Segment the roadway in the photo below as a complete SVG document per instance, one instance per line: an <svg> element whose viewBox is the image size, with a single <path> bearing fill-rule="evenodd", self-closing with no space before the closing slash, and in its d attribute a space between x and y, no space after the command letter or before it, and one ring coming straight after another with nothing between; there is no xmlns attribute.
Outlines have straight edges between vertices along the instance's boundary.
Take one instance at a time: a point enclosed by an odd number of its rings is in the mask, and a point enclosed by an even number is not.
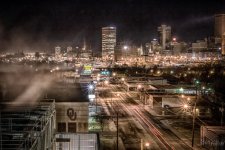
<svg viewBox="0 0 225 150"><path fill-rule="evenodd" d="M136 103L135 99L127 92L126 91L122 89L120 85L112 85L110 84L104 87L104 88L109 90L111 93L111 97L105 98L107 97L102 97L101 103L104 107L104 108L108 115L115 115L115 113L119 111L119 114L122 114L123 117L130 118L133 120L134 125L137 125L137 123L141 126L148 135L149 136L141 137L142 138L146 140L144 141L150 141L150 149L166 149L168 150L193 149L185 143L171 131L163 124L142 107L144 106L143 105ZM120 116L120 121L121 119L121 115Z"/></svg>

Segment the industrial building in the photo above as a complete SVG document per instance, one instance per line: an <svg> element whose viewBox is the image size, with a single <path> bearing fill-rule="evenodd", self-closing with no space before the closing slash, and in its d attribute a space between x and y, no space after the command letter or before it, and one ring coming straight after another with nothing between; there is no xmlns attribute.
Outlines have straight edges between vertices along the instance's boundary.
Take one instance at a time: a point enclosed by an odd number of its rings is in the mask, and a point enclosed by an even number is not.
<svg viewBox="0 0 225 150"><path fill-rule="evenodd" d="M225 145L225 127L223 126L201 126L200 132L200 136L201 140L200 138L201 142L200 140L202 147L203 147L207 149L219 150L223 150Z"/></svg>
<svg viewBox="0 0 225 150"><path fill-rule="evenodd" d="M0 116L0 132L1 130L0 139L0 149L9 150L40 150L53 149L54 145L55 121L56 116L55 107L55 100L43 100L39 102L35 106L31 106L23 104L24 105L19 105L16 103L1 103Z"/></svg>

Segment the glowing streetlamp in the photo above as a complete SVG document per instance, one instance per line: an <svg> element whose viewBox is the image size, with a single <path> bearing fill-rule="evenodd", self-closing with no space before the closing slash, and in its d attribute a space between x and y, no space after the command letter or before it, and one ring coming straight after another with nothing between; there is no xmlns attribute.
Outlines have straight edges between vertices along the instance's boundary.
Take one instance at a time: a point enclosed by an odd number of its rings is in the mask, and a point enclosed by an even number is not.
<svg viewBox="0 0 225 150"><path fill-rule="evenodd" d="M146 143L145 144L146 149L149 149L150 143L148 142Z"/></svg>
<svg viewBox="0 0 225 150"><path fill-rule="evenodd" d="M183 107L185 108L183 109L185 109L189 108L188 107L187 103L186 105L185 103Z"/></svg>
<svg viewBox="0 0 225 150"><path fill-rule="evenodd" d="M176 42L177 39L174 37L173 40L173 42Z"/></svg>
<svg viewBox="0 0 225 150"><path fill-rule="evenodd" d="M138 87L138 89L142 88L142 85L139 84Z"/></svg>
<svg viewBox="0 0 225 150"><path fill-rule="evenodd" d="M185 91L183 90L185 89L181 88L178 90L182 93Z"/></svg>
<svg viewBox="0 0 225 150"><path fill-rule="evenodd" d="M138 88L141 88L142 86L143 85L138 85Z"/></svg>
<svg viewBox="0 0 225 150"><path fill-rule="evenodd" d="M127 60L127 54L128 46L125 45L123 48L125 50L126 58Z"/></svg>
<svg viewBox="0 0 225 150"><path fill-rule="evenodd" d="M110 83L107 81L108 80L104 81L104 84L108 85Z"/></svg>
<svg viewBox="0 0 225 150"><path fill-rule="evenodd" d="M128 48L129 47L125 45L123 48L125 49L123 50L127 50Z"/></svg>
<svg viewBox="0 0 225 150"><path fill-rule="evenodd" d="M122 81L125 81L125 78L121 78Z"/></svg>
<svg viewBox="0 0 225 150"><path fill-rule="evenodd" d="M113 76L116 76L116 73L113 73Z"/></svg>
<svg viewBox="0 0 225 150"><path fill-rule="evenodd" d="M88 88L91 92L94 88L94 87L91 83L88 87Z"/></svg>

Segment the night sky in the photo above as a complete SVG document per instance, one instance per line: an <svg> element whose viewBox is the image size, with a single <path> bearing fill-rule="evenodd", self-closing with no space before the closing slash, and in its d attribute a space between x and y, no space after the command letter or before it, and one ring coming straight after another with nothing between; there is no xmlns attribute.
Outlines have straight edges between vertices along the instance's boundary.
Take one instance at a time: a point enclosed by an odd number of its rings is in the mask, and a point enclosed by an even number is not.
<svg viewBox="0 0 225 150"><path fill-rule="evenodd" d="M10 0L0 3L0 51L25 50L29 50L33 51L44 50L51 51L55 45L62 45L66 46L72 44L72 46L81 44L84 38L86 39L87 43L91 44L93 49L97 51L100 47L101 41L101 27L111 25L117 27L117 36L119 41L123 40L132 42L136 44L140 44L150 41L157 36L157 26L164 24L170 25L172 28L172 34L177 37L178 40L190 41L194 41L198 39L202 39L207 36L213 35L213 28L214 22L213 15L216 13L225 13L225 0L168 0L60 0L28 0L8 1Z"/></svg>

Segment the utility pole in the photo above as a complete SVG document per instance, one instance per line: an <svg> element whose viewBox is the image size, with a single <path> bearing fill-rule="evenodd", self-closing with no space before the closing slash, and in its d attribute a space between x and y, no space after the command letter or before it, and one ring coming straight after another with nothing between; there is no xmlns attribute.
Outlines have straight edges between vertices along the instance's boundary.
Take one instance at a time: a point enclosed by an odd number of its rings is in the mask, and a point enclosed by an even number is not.
<svg viewBox="0 0 225 150"><path fill-rule="evenodd" d="M141 139L141 150L143 150L143 139Z"/></svg>
<svg viewBox="0 0 225 150"><path fill-rule="evenodd" d="M194 106L193 115L192 129L192 148L194 145L194 136L195 124L196 110L196 105L198 98L198 88L196 85L196 98Z"/></svg>
<svg viewBox="0 0 225 150"><path fill-rule="evenodd" d="M119 120L118 115L118 111L117 114L117 124L116 122L117 126L117 150L119 150L119 140L118 142L119 138L119 132L118 128L119 130L118 123L118 118Z"/></svg>
<svg viewBox="0 0 225 150"><path fill-rule="evenodd" d="M222 101L222 107L218 109L221 111L221 126L223 126L223 122L224 110L224 105L223 107L224 103Z"/></svg>
<svg viewBox="0 0 225 150"><path fill-rule="evenodd" d="M96 111L96 116L97 114L97 99L98 93L96 89L95 91L95 95L96 95L95 99Z"/></svg>

